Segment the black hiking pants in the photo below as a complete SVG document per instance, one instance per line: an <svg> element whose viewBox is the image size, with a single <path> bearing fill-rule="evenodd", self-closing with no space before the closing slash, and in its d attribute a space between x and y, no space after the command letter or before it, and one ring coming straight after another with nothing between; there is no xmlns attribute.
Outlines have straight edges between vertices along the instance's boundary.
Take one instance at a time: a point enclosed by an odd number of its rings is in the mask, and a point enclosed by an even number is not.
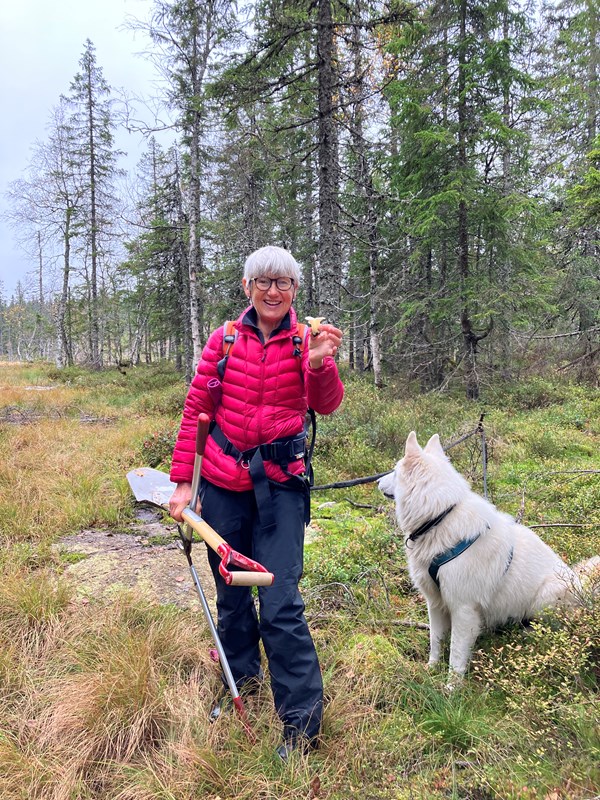
<svg viewBox="0 0 600 800"><path fill-rule="evenodd" d="M258 615L250 587L227 586L218 571L220 557L208 547L208 555L217 588L218 632L238 688L260 675L259 641L262 641L267 658L275 707L284 725L284 739L293 739L299 735L312 739L319 734L322 719L323 689L321 672L315 648L304 615L304 604L298 588L303 569L303 555L305 520L305 492L293 490L271 483L270 488L276 529L268 534L261 530L254 491L239 492L223 489L203 480L201 489L202 517L236 550L264 565L276 577L273 586L258 588L259 608Z"/></svg>

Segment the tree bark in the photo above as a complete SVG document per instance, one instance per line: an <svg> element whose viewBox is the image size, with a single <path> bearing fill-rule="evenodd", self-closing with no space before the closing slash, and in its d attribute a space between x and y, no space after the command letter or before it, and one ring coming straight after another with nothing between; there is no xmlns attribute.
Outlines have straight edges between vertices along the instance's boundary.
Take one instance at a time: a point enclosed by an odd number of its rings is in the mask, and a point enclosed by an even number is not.
<svg viewBox="0 0 600 800"><path fill-rule="evenodd" d="M189 128L190 143L189 147L190 165L189 186L189 236L188 259L190 316L193 347L193 357L196 364L200 360L203 344L202 337L203 305L201 297L201 287L202 265L199 231L201 217L200 200L200 189L201 171L200 158L201 120L199 112L195 108L190 111L191 121ZM194 15L190 61L192 98L197 99L201 90L204 67L199 61L198 32L199 24L197 14Z"/></svg>
<svg viewBox="0 0 600 800"><path fill-rule="evenodd" d="M466 27L467 13L467 0L461 0L460 9L460 27L458 55L458 162L461 173L461 195L458 207L458 261L462 307L460 319L465 353L466 373L466 395L468 399L478 399L480 389L477 368L477 339L473 332L470 316L468 295L469 265L468 210L465 196L467 176L467 128L468 120L466 79L467 57Z"/></svg>
<svg viewBox="0 0 600 800"><path fill-rule="evenodd" d="M90 286L90 308L89 312L90 326L90 356L92 367L98 369L102 366L101 362L99 341L98 300L97 277L98 273L98 214L96 194L97 172L93 89L91 63L87 61L87 101L88 141L90 208L90 257L91 263Z"/></svg>
<svg viewBox="0 0 600 800"><path fill-rule="evenodd" d="M71 243L71 224L73 212L73 207L67 207L65 215L64 233L63 240L63 254L62 287L58 302L57 311L57 328L58 336L57 361L57 366L73 366L73 357L69 333L67 327L67 322L66 318L69 294L70 261Z"/></svg>
<svg viewBox="0 0 600 800"><path fill-rule="evenodd" d="M318 129L319 185L319 299L321 312L331 321L335 321L340 311L341 266L341 253L339 233L339 178L338 141L334 111L334 97L337 87L334 47L334 28L332 14L331 0L318 0L317 42L318 98Z"/></svg>

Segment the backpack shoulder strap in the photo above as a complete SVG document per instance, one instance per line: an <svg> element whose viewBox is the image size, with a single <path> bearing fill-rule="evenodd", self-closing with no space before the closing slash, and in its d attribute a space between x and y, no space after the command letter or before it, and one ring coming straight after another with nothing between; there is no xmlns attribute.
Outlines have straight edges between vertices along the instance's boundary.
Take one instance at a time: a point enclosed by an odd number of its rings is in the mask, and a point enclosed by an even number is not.
<svg viewBox="0 0 600 800"><path fill-rule="evenodd" d="M234 320L227 320L223 326L223 332L222 351L223 355L217 366L217 370L220 380L222 381L224 377L227 362L231 349L238 337L238 332L234 325Z"/></svg>
<svg viewBox="0 0 600 800"><path fill-rule="evenodd" d="M299 334L302 340L300 347L302 353L305 347L310 329L310 326L303 323L298 323L298 328Z"/></svg>
<svg viewBox="0 0 600 800"><path fill-rule="evenodd" d="M223 356L227 357L238 336L238 332L234 325L234 320L227 320L223 326Z"/></svg>
<svg viewBox="0 0 600 800"><path fill-rule="evenodd" d="M307 336L311 327L303 323L297 323L298 333L293 338L293 342L295 347L294 351L294 355L301 356L306 346Z"/></svg>

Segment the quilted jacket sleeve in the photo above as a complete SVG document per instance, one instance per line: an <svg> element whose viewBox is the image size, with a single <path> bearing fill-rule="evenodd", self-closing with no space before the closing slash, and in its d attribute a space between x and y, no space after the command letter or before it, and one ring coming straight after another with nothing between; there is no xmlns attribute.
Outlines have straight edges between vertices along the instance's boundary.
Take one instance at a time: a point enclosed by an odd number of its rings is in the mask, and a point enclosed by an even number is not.
<svg viewBox="0 0 600 800"><path fill-rule="evenodd" d="M214 414L214 404L207 386L210 379L217 377L217 363L222 357L222 329L218 328L210 337L204 349L185 401L181 423L174 449L170 474L171 481L178 483L192 480L195 453L197 420L200 413L205 412L212 418Z"/></svg>
<svg viewBox="0 0 600 800"><path fill-rule="evenodd" d="M305 383L307 394L308 405L321 415L330 414L340 406L344 395L344 387L340 379L336 363L332 357L325 357L320 368L314 369L309 366L308 359L308 347L304 353Z"/></svg>

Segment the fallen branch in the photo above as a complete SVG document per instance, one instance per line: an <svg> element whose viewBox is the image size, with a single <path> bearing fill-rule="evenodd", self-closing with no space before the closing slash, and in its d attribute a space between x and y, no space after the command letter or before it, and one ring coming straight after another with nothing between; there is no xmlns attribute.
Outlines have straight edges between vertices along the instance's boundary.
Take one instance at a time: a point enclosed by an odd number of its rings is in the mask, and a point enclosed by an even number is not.
<svg viewBox="0 0 600 800"><path fill-rule="evenodd" d="M595 350L585 353L581 356L570 362L557 368L557 371L562 371L574 366L587 359L590 359L600 352L600 348L596 348Z"/></svg>
<svg viewBox="0 0 600 800"><path fill-rule="evenodd" d="M361 478L353 479L347 481L315 486L311 486L311 491L315 491L336 488L345 488L362 484L376 481L392 472L390 469L389 471Z"/></svg>
<svg viewBox="0 0 600 800"><path fill-rule="evenodd" d="M562 471L555 471L544 473L546 475L573 474L600 474L600 470L564 470Z"/></svg>
<svg viewBox="0 0 600 800"><path fill-rule="evenodd" d="M546 340L563 338L567 337L582 336L582 335L600 330L600 327L595 326L583 331L580 330L557 334L539 335L531 335L527 333L522 333L513 329L510 330L512 334L522 338L529 338L535 340Z"/></svg>
<svg viewBox="0 0 600 800"><path fill-rule="evenodd" d="M359 508L376 510L377 507L371 504L366 504L358 503L354 501L348 497L344 497L343 500L344 500L354 507Z"/></svg>
<svg viewBox="0 0 600 800"><path fill-rule="evenodd" d="M332 483L324 485L314 485L310 487L310 491L315 491L331 489L346 488L371 482L379 481L379 479L392 473L394 469L381 473L361 478L353 479L347 481ZM472 436L483 434L483 422L484 414L481 414L477 427L449 444L443 446L444 451L448 451Z"/></svg>
<svg viewBox="0 0 600 800"><path fill-rule="evenodd" d="M379 628L387 625L396 626L408 627L425 630L429 630L431 626L427 623L418 622L406 619L402 620L379 620L371 619L369 622Z"/></svg>
<svg viewBox="0 0 600 800"><path fill-rule="evenodd" d="M600 527L600 523L546 523L542 524L536 524L528 525L526 526L532 529L537 528L562 527L574 528L593 527Z"/></svg>
<svg viewBox="0 0 600 800"><path fill-rule="evenodd" d="M369 624L379 629L386 626L398 626L424 630L429 630L431 626L427 623L419 622L407 619L401 620L383 620L371 619L365 621L365 624ZM308 620L311 621L315 619L323 620L324 619L332 619L337 615L331 614L314 614L307 613L306 615Z"/></svg>

